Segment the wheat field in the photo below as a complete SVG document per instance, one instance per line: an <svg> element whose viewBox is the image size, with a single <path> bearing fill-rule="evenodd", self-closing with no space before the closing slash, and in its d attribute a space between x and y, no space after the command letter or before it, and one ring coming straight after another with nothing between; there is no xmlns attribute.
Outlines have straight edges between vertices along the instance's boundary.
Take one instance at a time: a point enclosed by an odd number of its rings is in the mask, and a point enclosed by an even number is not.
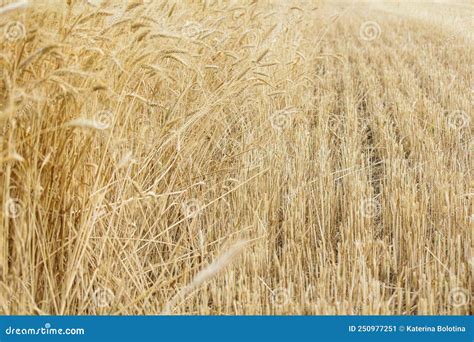
<svg viewBox="0 0 474 342"><path fill-rule="evenodd" d="M472 314L473 230L472 130L474 5L468 1L220 1L21 0L0 2L0 314L119 315L194 314L394 315Z"/></svg>

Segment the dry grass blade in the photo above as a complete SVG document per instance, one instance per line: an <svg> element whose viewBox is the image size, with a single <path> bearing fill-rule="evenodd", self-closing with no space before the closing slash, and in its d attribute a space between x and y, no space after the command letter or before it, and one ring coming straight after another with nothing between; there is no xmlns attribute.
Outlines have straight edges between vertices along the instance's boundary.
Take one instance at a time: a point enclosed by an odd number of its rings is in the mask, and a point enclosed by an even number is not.
<svg viewBox="0 0 474 342"><path fill-rule="evenodd" d="M163 315L167 315L171 314L173 308L179 300L185 299L183 298L192 291L200 286L208 280L215 276L231 263L243 250L249 242L243 241L239 241L233 245L226 251L221 255L217 257L215 261L199 272L197 274L190 283L179 291L170 301L165 304L165 308L162 312Z"/></svg>

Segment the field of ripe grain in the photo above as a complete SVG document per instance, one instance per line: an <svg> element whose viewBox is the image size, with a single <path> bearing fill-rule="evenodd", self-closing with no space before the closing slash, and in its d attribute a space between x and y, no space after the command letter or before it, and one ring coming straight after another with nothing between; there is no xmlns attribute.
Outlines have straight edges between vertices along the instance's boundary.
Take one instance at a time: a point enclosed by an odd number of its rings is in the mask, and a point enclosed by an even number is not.
<svg viewBox="0 0 474 342"><path fill-rule="evenodd" d="M105 0L2 0L0 12L0 314L371 314L472 314L473 246L473 163L472 112L474 96L474 5L468 1L401 1L343 2L339 1Z"/></svg>

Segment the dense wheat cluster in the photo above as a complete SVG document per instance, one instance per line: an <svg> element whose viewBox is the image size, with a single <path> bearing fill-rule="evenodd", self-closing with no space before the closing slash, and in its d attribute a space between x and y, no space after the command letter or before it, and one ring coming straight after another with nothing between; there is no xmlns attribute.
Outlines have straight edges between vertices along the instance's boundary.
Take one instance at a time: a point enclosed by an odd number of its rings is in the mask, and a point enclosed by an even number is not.
<svg viewBox="0 0 474 342"><path fill-rule="evenodd" d="M472 179L473 25L474 6L468 2L404 3L393 2L249 1L183 1L42 0L0 2L0 223L0 314L471 314L473 191Z"/></svg>

